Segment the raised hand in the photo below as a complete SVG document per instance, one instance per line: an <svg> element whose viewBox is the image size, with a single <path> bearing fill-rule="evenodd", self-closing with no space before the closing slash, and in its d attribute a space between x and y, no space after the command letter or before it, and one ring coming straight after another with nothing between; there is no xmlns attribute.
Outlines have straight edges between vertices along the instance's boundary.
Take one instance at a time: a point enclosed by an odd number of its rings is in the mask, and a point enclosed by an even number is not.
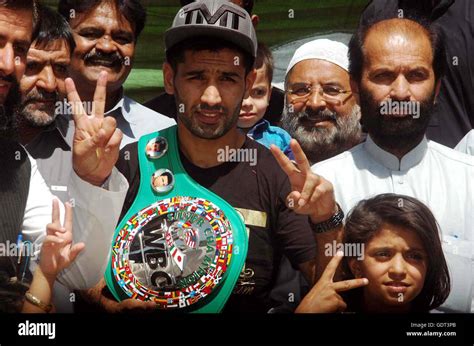
<svg viewBox="0 0 474 346"><path fill-rule="evenodd" d="M309 162L300 146L296 140L292 139L290 143L291 148L294 154L297 165L297 168L280 149L273 144L270 149L283 171L287 174L291 185L292 191L287 197L287 206L299 214L309 215L313 223L317 223L325 221L337 212L337 208L332 184L320 176L312 172Z"/></svg>
<svg viewBox="0 0 474 346"><path fill-rule="evenodd" d="M365 278L361 278L335 282L333 281L337 268L343 257L343 252L338 252L331 260L328 264L320 279L303 299L295 311L297 313L331 313L344 311L347 307L347 306L343 299L338 293L367 285L369 281Z"/></svg>
<svg viewBox="0 0 474 346"><path fill-rule="evenodd" d="M94 185L99 186L103 184L110 174L119 156L120 143L123 135L121 131L116 128L116 120L112 117L104 117L106 98L107 72L101 72L97 84L94 96L91 115L87 114L84 108L73 81L71 78L66 79L67 98L72 107L75 129L73 145L73 166L76 173L82 179Z"/></svg>
<svg viewBox="0 0 474 346"><path fill-rule="evenodd" d="M80 252L84 249L84 243L72 244L73 237L72 232L73 216L71 204L66 203L65 208L65 216L64 225L61 227L60 218L59 203L57 199L53 199L52 222L47 225L47 235L43 243L40 255L39 265L44 275L49 278L55 279L58 274L72 263Z"/></svg>

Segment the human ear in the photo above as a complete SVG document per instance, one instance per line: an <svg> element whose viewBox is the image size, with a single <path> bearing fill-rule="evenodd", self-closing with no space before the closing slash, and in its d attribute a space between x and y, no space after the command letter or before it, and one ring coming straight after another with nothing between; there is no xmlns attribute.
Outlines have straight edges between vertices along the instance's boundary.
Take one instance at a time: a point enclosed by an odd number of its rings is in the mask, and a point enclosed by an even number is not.
<svg viewBox="0 0 474 346"><path fill-rule="evenodd" d="M251 16L251 20L254 28L256 28L259 22L260 21L259 16L254 14L254 15Z"/></svg>

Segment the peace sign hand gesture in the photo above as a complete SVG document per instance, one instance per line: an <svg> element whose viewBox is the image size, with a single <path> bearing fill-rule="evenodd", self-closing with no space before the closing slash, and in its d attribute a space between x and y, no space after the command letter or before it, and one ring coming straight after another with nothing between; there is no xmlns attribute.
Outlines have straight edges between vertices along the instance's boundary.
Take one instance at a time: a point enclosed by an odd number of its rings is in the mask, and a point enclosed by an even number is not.
<svg viewBox="0 0 474 346"><path fill-rule="evenodd" d="M93 102L91 115L87 114L84 108L73 81L71 78L66 79L66 86L68 101L72 106L75 129L73 145L73 166L76 173L80 178L94 185L101 186L111 173L115 164L118 159L121 140L123 135L121 131L116 128L116 120L112 117L104 117L106 98L107 72L101 72L98 79Z"/></svg>
<svg viewBox="0 0 474 346"><path fill-rule="evenodd" d="M53 199L52 222L47 225L47 235L43 243L41 251L39 264L42 272L47 277L54 280L59 273L70 265L84 248L86 244L82 243L72 244L73 238L72 234L73 216L72 208L70 204L66 202L65 209L65 215L64 224L61 226L60 218L59 203L57 199Z"/></svg>
<svg viewBox="0 0 474 346"><path fill-rule="evenodd" d="M296 140L292 139L290 145L296 160L297 168L280 149L273 144L270 149L283 171L287 174L290 182L292 191L287 197L287 206L292 209L298 214L309 215L313 223L319 223L327 220L337 212L337 208L332 184L322 177L312 172L309 162L300 146Z"/></svg>
<svg viewBox="0 0 474 346"><path fill-rule="evenodd" d="M340 263L343 257L343 252L338 252L330 261L318 282L314 285L310 292L305 296L295 311L297 313L331 313L344 311L347 307L347 306L343 299L338 293L367 285L369 281L365 278L361 278L335 282L333 281L336 270Z"/></svg>

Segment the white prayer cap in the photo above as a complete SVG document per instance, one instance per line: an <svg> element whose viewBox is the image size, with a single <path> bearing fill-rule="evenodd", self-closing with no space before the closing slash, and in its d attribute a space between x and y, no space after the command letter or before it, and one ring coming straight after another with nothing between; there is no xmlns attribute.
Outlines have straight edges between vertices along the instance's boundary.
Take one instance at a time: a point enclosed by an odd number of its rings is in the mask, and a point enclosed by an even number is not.
<svg viewBox="0 0 474 346"><path fill-rule="evenodd" d="M348 59L348 47L343 43L327 39L318 39L306 43L299 47L295 52L290 62L286 71L286 75L288 75L289 71L298 63L304 60L315 59L324 60L335 64L348 71L349 62Z"/></svg>

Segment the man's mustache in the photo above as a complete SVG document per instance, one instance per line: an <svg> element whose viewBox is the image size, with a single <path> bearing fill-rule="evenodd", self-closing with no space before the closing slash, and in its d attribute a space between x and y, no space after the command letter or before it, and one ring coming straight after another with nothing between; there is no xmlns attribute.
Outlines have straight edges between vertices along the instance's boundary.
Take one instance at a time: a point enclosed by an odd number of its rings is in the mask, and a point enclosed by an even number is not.
<svg viewBox="0 0 474 346"><path fill-rule="evenodd" d="M337 113L331 111L327 109L323 110L315 111L311 111L313 110L309 109L299 113L299 121L303 120L310 121L329 121L336 122L337 120Z"/></svg>
<svg viewBox="0 0 474 346"><path fill-rule="evenodd" d="M0 81L3 81L11 83L16 83L17 81L14 75L9 75L3 76L5 75L0 75Z"/></svg>
<svg viewBox="0 0 474 346"><path fill-rule="evenodd" d="M206 111L214 111L223 113L225 110L222 106L218 105L212 106L202 103L204 104L201 104L197 105L196 109L198 112L201 111L205 110Z"/></svg>
<svg viewBox="0 0 474 346"><path fill-rule="evenodd" d="M117 65L122 64L123 60L123 57L117 52L107 54L97 51L92 51L84 56L84 61L87 63L91 63L95 60L101 60L110 62L113 65Z"/></svg>
<svg viewBox="0 0 474 346"><path fill-rule="evenodd" d="M26 96L23 102L24 105L30 103L32 103L40 101L51 101L55 102L55 101L59 100L60 96L58 92L33 92Z"/></svg>

